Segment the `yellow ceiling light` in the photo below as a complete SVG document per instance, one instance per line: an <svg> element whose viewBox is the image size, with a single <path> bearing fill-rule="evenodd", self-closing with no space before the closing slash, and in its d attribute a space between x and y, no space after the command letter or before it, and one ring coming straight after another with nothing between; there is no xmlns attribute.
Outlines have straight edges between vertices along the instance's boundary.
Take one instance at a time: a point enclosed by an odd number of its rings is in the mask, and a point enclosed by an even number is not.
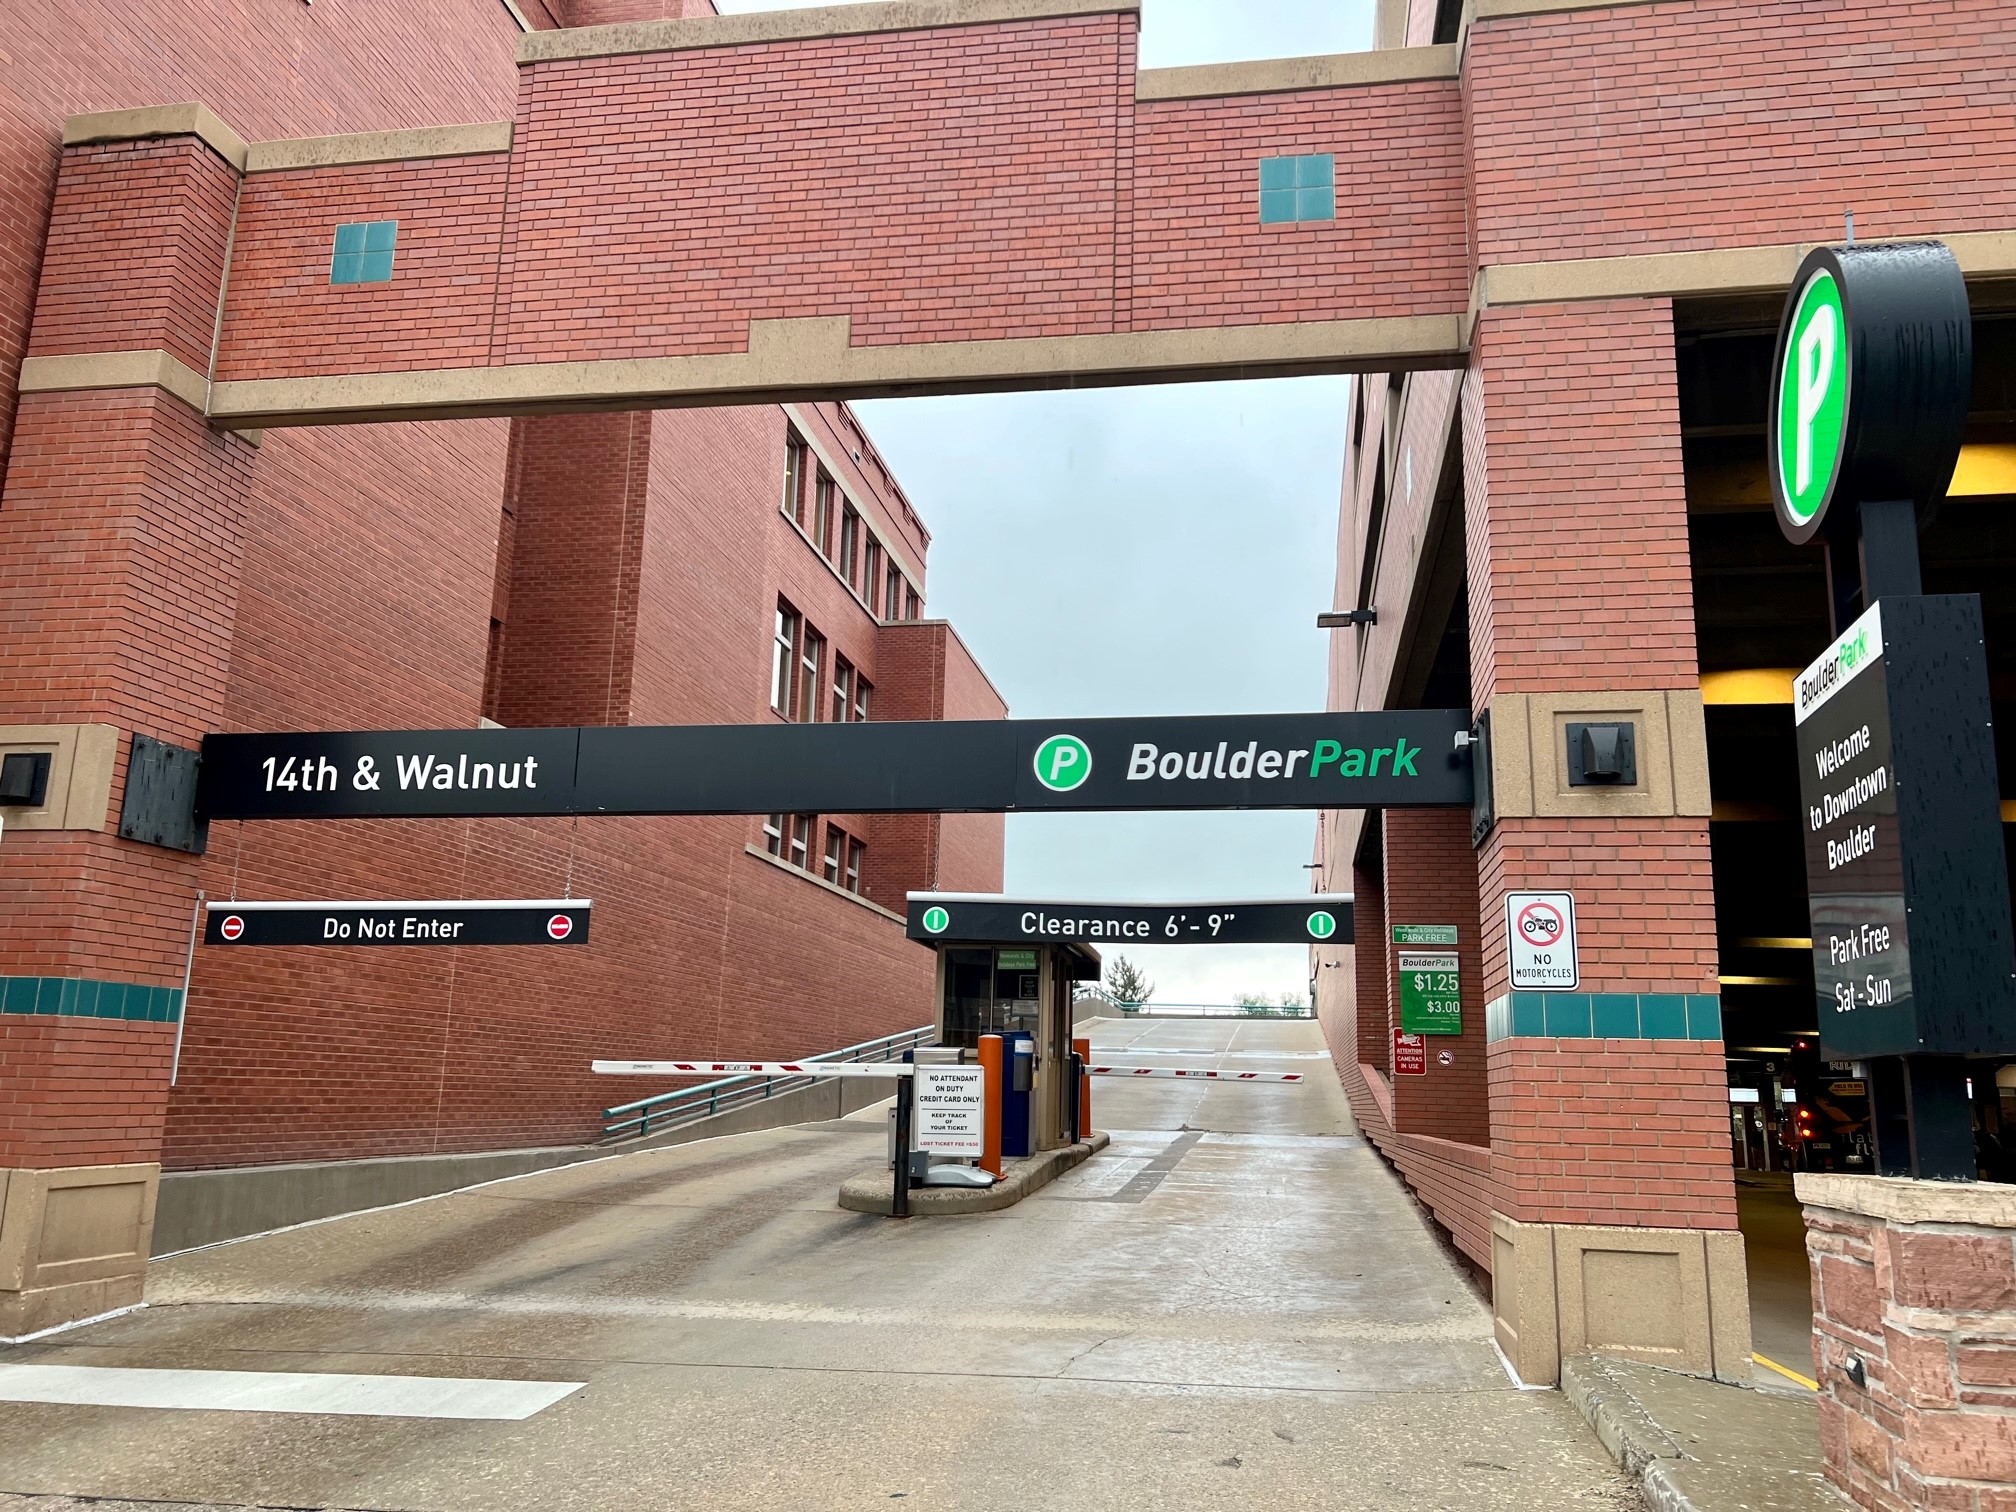
<svg viewBox="0 0 2016 1512"><path fill-rule="evenodd" d="M1793 700L1793 684L1799 670L1794 668L1754 668L1705 673L1700 676L1700 688L1704 705L1748 705L1791 704Z"/></svg>
<svg viewBox="0 0 2016 1512"><path fill-rule="evenodd" d="M2016 494L2016 444L1973 444L1963 446L1947 491L1949 497L1974 497Z"/></svg>

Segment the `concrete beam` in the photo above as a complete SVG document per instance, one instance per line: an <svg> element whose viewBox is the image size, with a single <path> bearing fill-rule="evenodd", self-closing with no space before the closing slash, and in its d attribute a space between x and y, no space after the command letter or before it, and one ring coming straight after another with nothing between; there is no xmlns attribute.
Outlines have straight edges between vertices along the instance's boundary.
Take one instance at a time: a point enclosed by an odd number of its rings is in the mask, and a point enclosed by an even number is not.
<svg viewBox="0 0 2016 1512"><path fill-rule="evenodd" d="M1136 75L1136 99L1143 102L1372 86L1427 80L1457 80L1460 76L1460 50L1454 44L1296 58L1147 70Z"/></svg>
<svg viewBox="0 0 2016 1512"><path fill-rule="evenodd" d="M250 144L243 169L247 174L275 171L506 153L512 148L513 122L500 121L349 135L281 140Z"/></svg>
<svg viewBox="0 0 2016 1512"><path fill-rule="evenodd" d="M76 115L66 118L61 139L65 147L111 142L190 135L200 138L234 168L244 171L248 146L245 138L204 104L193 102Z"/></svg>

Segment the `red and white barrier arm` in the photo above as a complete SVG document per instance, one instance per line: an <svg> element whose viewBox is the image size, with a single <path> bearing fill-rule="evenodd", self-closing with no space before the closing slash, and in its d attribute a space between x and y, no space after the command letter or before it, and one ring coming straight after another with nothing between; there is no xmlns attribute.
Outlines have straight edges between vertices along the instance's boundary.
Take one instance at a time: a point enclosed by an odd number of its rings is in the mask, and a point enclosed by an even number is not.
<svg viewBox="0 0 2016 1512"><path fill-rule="evenodd" d="M1122 1077L1153 1077L1271 1083L1299 1083L1306 1079L1302 1073L1245 1072L1220 1070L1094 1065L1085 1068L1085 1074Z"/></svg>
<svg viewBox="0 0 2016 1512"><path fill-rule="evenodd" d="M593 1073L605 1075L675 1076L722 1076L744 1074L780 1076L897 1078L910 1075L916 1067L904 1062L833 1063L812 1061L800 1062L715 1062L596 1060L592 1064Z"/></svg>

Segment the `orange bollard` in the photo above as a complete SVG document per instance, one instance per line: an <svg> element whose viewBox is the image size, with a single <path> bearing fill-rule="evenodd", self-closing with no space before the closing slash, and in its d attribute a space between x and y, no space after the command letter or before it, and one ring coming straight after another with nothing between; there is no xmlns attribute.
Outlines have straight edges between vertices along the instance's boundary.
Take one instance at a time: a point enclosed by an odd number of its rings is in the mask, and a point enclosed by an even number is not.
<svg viewBox="0 0 2016 1512"><path fill-rule="evenodd" d="M1002 1174L1003 1063L1003 1037L993 1034L980 1036L977 1058L983 1070L983 1148L979 1166L999 1179Z"/></svg>
<svg viewBox="0 0 2016 1512"><path fill-rule="evenodd" d="M1079 1077L1079 1113L1078 1126L1081 1141L1089 1139L1093 1131L1091 1078L1088 1074ZM1089 1038L1074 1038L1071 1042L1072 1050L1088 1069L1092 1062Z"/></svg>

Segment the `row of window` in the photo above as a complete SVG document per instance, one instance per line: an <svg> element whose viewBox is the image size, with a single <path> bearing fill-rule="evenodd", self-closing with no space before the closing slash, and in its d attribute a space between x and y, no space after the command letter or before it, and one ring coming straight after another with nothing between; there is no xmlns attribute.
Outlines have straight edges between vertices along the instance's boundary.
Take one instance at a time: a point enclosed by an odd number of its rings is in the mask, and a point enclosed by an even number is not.
<svg viewBox="0 0 2016 1512"><path fill-rule="evenodd" d="M820 825L817 814L770 814L764 820L765 847L770 854L802 870L810 871L813 839ZM826 826L819 873L827 882L859 895L866 844L830 821Z"/></svg>
<svg viewBox="0 0 2016 1512"><path fill-rule="evenodd" d="M824 677L829 643L790 605L780 599L775 618L771 704L776 712L796 722L838 722L869 720L873 686L842 654L833 653L830 685Z"/></svg>
<svg viewBox="0 0 2016 1512"><path fill-rule="evenodd" d="M921 596L871 532L823 466L816 465L807 442L793 429L787 435L782 511L796 522L847 583L866 601L871 611L884 620L919 619L922 611Z"/></svg>

